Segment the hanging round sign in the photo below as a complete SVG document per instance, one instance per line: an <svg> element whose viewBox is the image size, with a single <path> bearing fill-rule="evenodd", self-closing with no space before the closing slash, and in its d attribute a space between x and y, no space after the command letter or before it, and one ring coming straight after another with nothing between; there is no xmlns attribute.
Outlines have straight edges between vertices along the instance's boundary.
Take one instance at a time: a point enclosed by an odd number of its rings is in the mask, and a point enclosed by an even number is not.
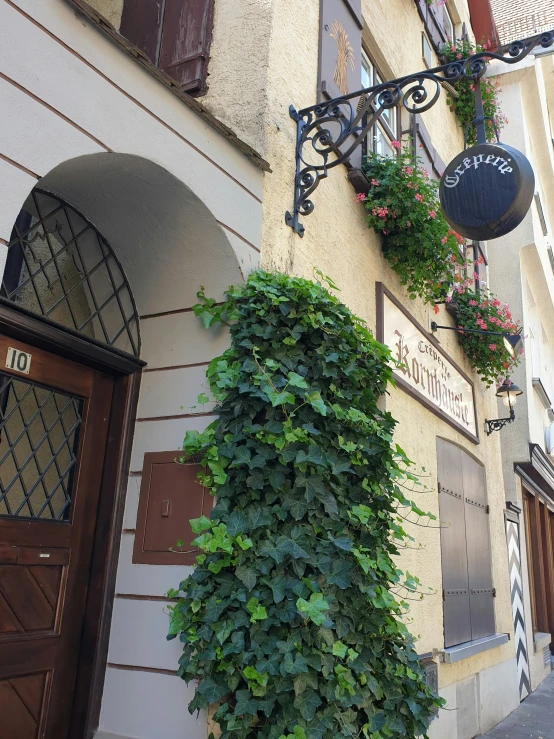
<svg viewBox="0 0 554 739"><path fill-rule="evenodd" d="M485 240L497 238L508 233L518 226L528 212L534 193L534 174L529 162L521 152L503 143L475 145L454 158L446 168L440 182L439 196L445 218L455 231L467 238L474 240Z"/></svg>

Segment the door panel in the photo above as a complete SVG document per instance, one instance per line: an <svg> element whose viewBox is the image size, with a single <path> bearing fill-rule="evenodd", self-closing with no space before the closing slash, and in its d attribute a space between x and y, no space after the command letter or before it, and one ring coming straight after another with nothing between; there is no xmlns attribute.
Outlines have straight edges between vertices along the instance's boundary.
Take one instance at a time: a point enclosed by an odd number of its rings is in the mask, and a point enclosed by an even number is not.
<svg viewBox="0 0 554 739"><path fill-rule="evenodd" d="M67 739L79 653L113 385L112 379L90 369L0 335L0 542L0 735L1 739ZM26 352L31 357L20 362L14 361L14 352Z"/></svg>

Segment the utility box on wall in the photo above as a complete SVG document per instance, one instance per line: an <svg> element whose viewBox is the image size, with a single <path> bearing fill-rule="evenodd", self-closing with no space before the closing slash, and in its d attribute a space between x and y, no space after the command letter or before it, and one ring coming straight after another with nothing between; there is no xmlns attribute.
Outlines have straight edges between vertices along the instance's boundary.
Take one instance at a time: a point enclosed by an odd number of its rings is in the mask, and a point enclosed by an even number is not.
<svg viewBox="0 0 554 739"><path fill-rule="evenodd" d="M192 565L199 551L191 546L191 542L197 535L191 531L189 520L208 513L211 508L211 498L209 492L202 486L197 478L197 474L201 468L200 464L191 460L181 464L175 461L180 455L178 451L146 453L144 457L133 557L133 563L163 565ZM178 541L182 541L182 547L177 546Z"/></svg>

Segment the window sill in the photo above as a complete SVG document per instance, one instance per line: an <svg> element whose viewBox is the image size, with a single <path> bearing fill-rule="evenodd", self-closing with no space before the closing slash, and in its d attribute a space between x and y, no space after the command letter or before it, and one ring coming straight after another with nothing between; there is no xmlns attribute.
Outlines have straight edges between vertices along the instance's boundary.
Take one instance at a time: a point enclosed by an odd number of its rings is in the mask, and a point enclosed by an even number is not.
<svg viewBox="0 0 554 739"><path fill-rule="evenodd" d="M457 662L506 643L509 641L509 634L496 634L468 642L444 649L441 653L441 658L443 662L451 664Z"/></svg>
<svg viewBox="0 0 554 739"><path fill-rule="evenodd" d="M532 384L535 391L540 399L542 404L545 409L551 408L551 402L549 397L540 378L538 377L532 377Z"/></svg>
<svg viewBox="0 0 554 739"><path fill-rule="evenodd" d="M534 632L534 653L544 652L543 651L546 646L549 646L552 638L550 633L538 632Z"/></svg>

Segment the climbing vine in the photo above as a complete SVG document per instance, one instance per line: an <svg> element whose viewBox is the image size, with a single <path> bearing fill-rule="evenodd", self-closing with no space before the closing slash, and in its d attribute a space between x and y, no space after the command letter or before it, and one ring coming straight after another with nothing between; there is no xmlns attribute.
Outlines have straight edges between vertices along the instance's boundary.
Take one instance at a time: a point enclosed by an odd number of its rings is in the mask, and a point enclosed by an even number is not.
<svg viewBox="0 0 554 739"><path fill-rule="evenodd" d="M170 612L170 639L179 636L184 646L178 673L186 682L198 681L190 712L218 703L213 717L226 739L311 739L410 737L425 736L430 719L442 701L427 687L411 637L402 620L408 600L419 597L419 580L398 570L394 558L408 538L402 526L404 517L426 515L403 495L403 484L415 476L405 471L410 463L400 448L392 443L395 420L377 405L392 378L390 351L374 339L363 323L322 286L306 280L258 271L244 285L229 289L224 306L204 296L194 310L207 327L219 321L231 322L231 348L210 363L207 375L219 418L204 433L186 432L183 450L201 457L206 471L201 480L218 499L210 515L191 522L201 552L194 573L169 595L180 598Z"/></svg>
<svg viewBox="0 0 554 739"><path fill-rule="evenodd" d="M496 141L495 125L499 134L508 121L501 109L498 97L501 90L499 77L482 77L481 82L481 91L484 115L488 118L485 122L485 130L487 141ZM475 82L470 78L465 77L453 83L456 95L447 93L447 101L451 111L455 114L463 130L476 117L474 91ZM469 39L459 39L454 43L449 41L440 48L440 57L446 62L460 61L474 54L490 49L490 41L482 45L474 45ZM476 130L475 126L471 126L467 133L467 144L471 146L477 143ZM486 65L490 64L490 59L485 59Z"/></svg>

